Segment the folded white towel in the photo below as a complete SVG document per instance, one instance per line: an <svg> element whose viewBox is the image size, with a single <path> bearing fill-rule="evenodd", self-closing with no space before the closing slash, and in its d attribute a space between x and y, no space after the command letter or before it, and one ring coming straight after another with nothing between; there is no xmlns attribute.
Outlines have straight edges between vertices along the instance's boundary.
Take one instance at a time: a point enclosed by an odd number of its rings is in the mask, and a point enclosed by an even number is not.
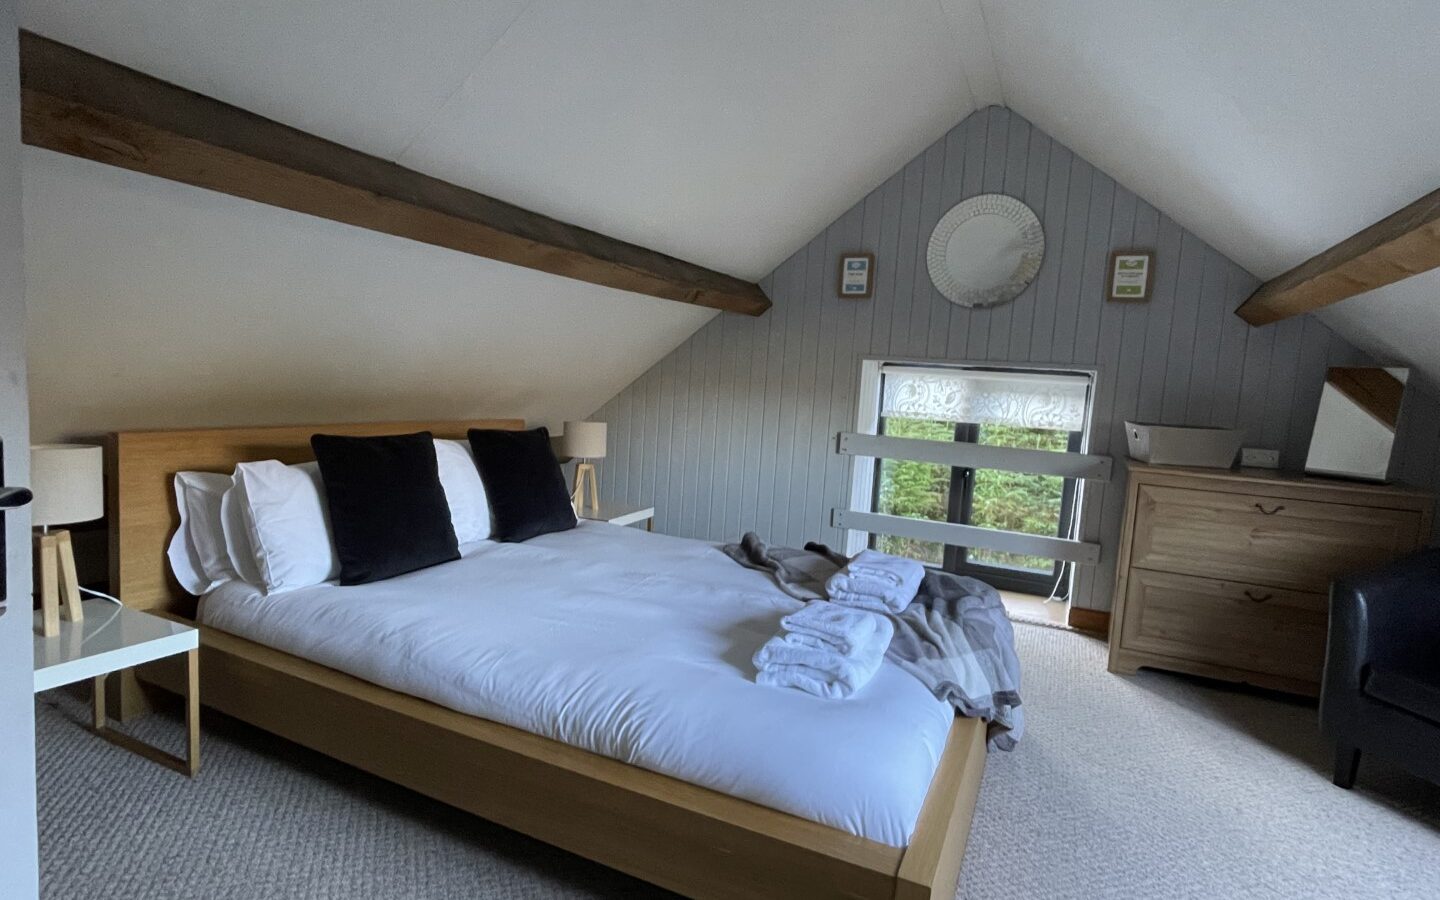
<svg viewBox="0 0 1440 900"><path fill-rule="evenodd" d="M913 580L918 585L919 579L923 574L923 565L916 561L887 554L871 549L865 549L852 559L845 568L854 577L881 582L887 585L899 587Z"/></svg>
<svg viewBox="0 0 1440 900"><path fill-rule="evenodd" d="M898 613L904 610L914 598L924 576L924 566L918 562L892 556L867 549L829 579L826 585L827 594L834 603L880 612Z"/></svg>
<svg viewBox="0 0 1440 900"><path fill-rule="evenodd" d="M874 676L882 663L893 633L893 625L886 617L865 613L878 622L872 633L850 653L842 654L829 647L805 646L788 640L792 635L777 635L759 649L752 660L757 668L757 683L793 687L827 698L844 698L865 686Z"/></svg>
<svg viewBox="0 0 1440 900"><path fill-rule="evenodd" d="M757 684L798 689L810 694L827 699L846 699L852 692L827 674L803 665L777 665L757 671L756 680Z"/></svg>
<svg viewBox="0 0 1440 900"><path fill-rule="evenodd" d="M842 653L850 653L853 649L853 645L848 642L826 637L819 637L809 634L794 632L784 632L782 636L786 643L801 647L805 647Z"/></svg>
<svg viewBox="0 0 1440 900"><path fill-rule="evenodd" d="M781 625L792 637L805 636L824 642L841 654L849 654L870 641L882 622L893 632L893 626L886 620L867 611L821 601L812 601L796 612L781 618Z"/></svg>

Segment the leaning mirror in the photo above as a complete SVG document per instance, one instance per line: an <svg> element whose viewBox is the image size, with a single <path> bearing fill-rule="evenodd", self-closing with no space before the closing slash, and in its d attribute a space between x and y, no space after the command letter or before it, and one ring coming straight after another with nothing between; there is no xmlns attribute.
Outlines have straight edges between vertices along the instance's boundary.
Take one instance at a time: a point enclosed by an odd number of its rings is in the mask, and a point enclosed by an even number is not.
<svg viewBox="0 0 1440 900"><path fill-rule="evenodd" d="M1026 288L1037 274L1044 256L1044 230L1032 210L1020 200L1002 194L984 194L964 200L948 212L935 227L929 243L927 260L930 277L938 291L953 303L968 307L988 307L1012 300Z"/></svg>
<svg viewBox="0 0 1440 900"><path fill-rule="evenodd" d="M1308 473L1383 482L1387 478L1408 370L1401 368L1337 367L1328 369L1305 467Z"/></svg>

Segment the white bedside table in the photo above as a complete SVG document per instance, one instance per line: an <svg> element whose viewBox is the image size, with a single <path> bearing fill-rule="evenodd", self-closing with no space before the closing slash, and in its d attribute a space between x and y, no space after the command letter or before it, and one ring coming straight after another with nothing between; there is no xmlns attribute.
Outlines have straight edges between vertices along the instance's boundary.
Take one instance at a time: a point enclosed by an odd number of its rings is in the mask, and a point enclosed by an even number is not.
<svg viewBox="0 0 1440 900"><path fill-rule="evenodd" d="M585 512L579 514L579 518L587 520L605 522L616 525L625 526L645 521L647 531L653 531L655 507L637 507L618 505L602 506L593 509L587 508Z"/></svg>
<svg viewBox="0 0 1440 900"><path fill-rule="evenodd" d="M93 678L93 723L95 731L118 745L188 775L195 776L199 766L199 732L198 629L98 599L83 600L84 621L77 623L61 620L59 634L46 638L39 634L41 612L35 612L36 632L34 639L34 692L38 692ZM186 708L187 750L185 758L173 756L109 729L105 706L105 677L112 672L183 653L187 656L187 701Z"/></svg>

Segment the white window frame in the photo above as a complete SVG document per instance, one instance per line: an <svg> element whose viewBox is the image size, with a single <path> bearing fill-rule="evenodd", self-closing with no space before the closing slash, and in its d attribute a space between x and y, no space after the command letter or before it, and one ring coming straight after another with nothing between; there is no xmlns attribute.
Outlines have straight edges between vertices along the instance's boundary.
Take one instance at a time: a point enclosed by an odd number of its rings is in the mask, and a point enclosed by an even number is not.
<svg viewBox="0 0 1440 900"><path fill-rule="evenodd" d="M1110 476L1110 458L1088 456L1093 433L1095 397L1102 377L1096 367L1057 364L1001 363L990 361L942 361L876 357L862 359L857 397L856 434L875 436L878 432L883 368L887 366L910 366L964 371L976 369L1085 374L1090 378L1089 394L1081 431L1079 456L1086 457L1076 465L1090 472L1089 480L1107 481ZM861 514L846 516L842 511L836 510L835 525L847 520L864 522L877 521L873 510L875 458L857 455L852 460L848 511ZM1081 534L1086 477L1077 480L1071 531L1073 537ZM868 547L871 532L847 529L844 538L845 551L852 556ZM1097 553L1087 549L1078 549L1072 560L1089 562ZM957 526L946 522L946 527L955 534L974 526ZM837 436L837 452L841 451L846 435ZM862 447L868 443L862 440L853 442ZM1073 583L1074 566L1068 574Z"/></svg>

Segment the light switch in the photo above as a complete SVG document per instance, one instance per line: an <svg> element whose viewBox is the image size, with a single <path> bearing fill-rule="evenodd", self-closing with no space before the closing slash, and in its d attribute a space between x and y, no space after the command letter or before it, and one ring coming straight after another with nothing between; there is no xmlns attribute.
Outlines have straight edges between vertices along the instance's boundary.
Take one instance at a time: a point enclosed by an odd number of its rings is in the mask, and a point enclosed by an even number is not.
<svg viewBox="0 0 1440 900"><path fill-rule="evenodd" d="M1241 466L1246 467L1278 469L1279 465L1279 451L1274 449L1254 448L1241 448Z"/></svg>

